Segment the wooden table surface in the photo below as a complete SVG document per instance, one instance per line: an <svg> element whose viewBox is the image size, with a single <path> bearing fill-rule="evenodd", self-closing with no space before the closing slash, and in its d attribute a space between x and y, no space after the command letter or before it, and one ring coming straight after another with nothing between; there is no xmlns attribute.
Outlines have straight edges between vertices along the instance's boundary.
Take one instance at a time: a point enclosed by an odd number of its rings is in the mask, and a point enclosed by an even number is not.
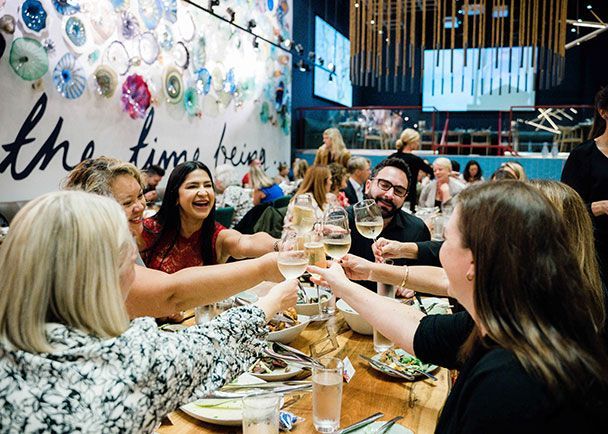
<svg viewBox="0 0 608 434"><path fill-rule="evenodd" d="M442 368L433 373L438 377L438 381L424 380L413 382L403 382L371 369L366 363L359 358L358 354L374 356L372 337L358 334L347 328L339 312L332 321L311 323L302 333L299 338L290 345L310 354L310 344L318 341L328 335L328 327L336 331L336 337L339 348L326 355L342 358L348 356L356 371L349 384L343 383L341 427L347 426L378 411L385 413L384 421L398 415L405 416L399 423L419 434L429 434L434 432L439 413L449 392L450 379L448 370ZM167 421L156 431L160 434L210 433L242 433L241 427L225 427L206 423L193 418L178 410L170 414ZM288 411L307 419L295 427L291 432L298 433L315 433L312 421L312 393L301 393L299 400L289 406Z"/></svg>

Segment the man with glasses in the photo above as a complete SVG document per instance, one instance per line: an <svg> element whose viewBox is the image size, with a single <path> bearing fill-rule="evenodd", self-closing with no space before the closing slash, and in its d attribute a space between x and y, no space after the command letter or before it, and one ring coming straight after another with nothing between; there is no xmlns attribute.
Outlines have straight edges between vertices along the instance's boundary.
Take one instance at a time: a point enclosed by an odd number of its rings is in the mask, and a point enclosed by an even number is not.
<svg viewBox="0 0 608 434"><path fill-rule="evenodd" d="M429 230L421 219L402 210L408 192L410 173L407 164L398 158L388 158L379 163L374 169L370 178L366 181L364 191L366 198L374 200L380 209L383 217L383 229L379 236L384 238L401 242L410 242L427 241L431 239ZM374 256L371 248L373 241L362 236L356 229L353 209L349 206L348 212L352 243L350 253L374 262ZM400 258L394 261L395 265L415 265L418 261ZM372 290L376 291L376 283L370 282L357 282Z"/></svg>

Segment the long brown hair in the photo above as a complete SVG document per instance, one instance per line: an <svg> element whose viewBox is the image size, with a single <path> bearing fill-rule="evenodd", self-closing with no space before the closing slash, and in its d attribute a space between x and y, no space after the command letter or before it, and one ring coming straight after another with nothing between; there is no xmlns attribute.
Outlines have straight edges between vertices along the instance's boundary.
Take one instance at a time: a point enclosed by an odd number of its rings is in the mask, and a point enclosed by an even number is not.
<svg viewBox="0 0 608 434"><path fill-rule="evenodd" d="M327 202L326 193L327 195L326 186L326 182L328 178L331 178L331 173L328 167L324 165L312 165L307 171L302 182L295 195L307 193L312 193L313 196L319 208L323 209Z"/></svg>
<svg viewBox="0 0 608 434"><path fill-rule="evenodd" d="M585 392L590 377L606 384L608 361L601 336L603 331L604 309L602 289L593 285L589 278L583 274L573 249L565 222L555 207L534 187L518 181L499 181L469 187L459 195L458 205L463 247L471 249L475 263L475 289L474 300L477 320L492 341L514 354L526 370L538 378L554 393L560 395Z"/></svg>
<svg viewBox="0 0 608 434"><path fill-rule="evenodd" d="M605 132L606 128L606 122L604 118L603 119L599 111L600 110L608 110L608 86L607 86L600 89L595 96L595 102L594 100L595 109L593 125L591 130L589 134L589 139L594 139L600 136Z"/></svg>

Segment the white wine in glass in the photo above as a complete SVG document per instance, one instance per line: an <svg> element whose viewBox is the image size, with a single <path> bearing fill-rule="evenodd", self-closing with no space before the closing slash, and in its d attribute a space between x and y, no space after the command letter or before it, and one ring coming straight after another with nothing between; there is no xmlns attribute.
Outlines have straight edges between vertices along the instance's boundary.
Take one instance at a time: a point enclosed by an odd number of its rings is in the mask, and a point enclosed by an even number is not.
<svg viewBox="0 0 608 434"><path fill-rule="evenodd" d="M356 227L358 231L363 237L374 240L379 236L382 231L383 227L383 219L379 219L381 220L365 221L356 222Z"/></svg>
<svg viewBox="0 0 608 434"><path fill-rule="evenodd" d="M323 224L323 242L326 254L335 260L339 260L349 252L351 244L351 239L349 225L348 216L343 209L331 209L325 214Z"/></svg>
<svg viewBox="0 0 608 434"><path fill-rule="evenodd" d="M295 197L292 212L292 224L294 229L301 234L311 231L313 229L315 222L315 214L312 202L312 198L310 194L306 193L307 194L301 194Z"/></svg>
<svg viewBox="0 0 608 434"><path fill-rule="evenodd" d="M298 233L291 231L286 231L283 235L281 241L278 256L277 263L280 273L287 279L292 279L301 276L305 271L308 264L308 257L306 252L298 244Z"/></svg>
<svg viewBox="0 0 608 434"><path fill-rule="evenodd" d="M353 206L353 210L355 219L355 224L358 231L363 237L374 240L379 236L383 228L383 220L381 212L375 201L371 199L366 199L360 202L359 202Z"/></svg>

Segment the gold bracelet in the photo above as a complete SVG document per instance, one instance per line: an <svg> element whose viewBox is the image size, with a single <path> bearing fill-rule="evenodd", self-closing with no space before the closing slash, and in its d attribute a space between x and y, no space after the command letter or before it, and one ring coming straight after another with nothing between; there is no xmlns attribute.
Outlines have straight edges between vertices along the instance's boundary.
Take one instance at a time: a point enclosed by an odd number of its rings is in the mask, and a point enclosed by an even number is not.
<svg viewBox="0 0 608 434"><path fill-rule="evenodd" d="M279 246L280 240L276 240L273 244L273 248L274 252L278 252L279 250Z"/></svg>
<svg viewBox="0 0 608 434"><path fill-rule="evenodd" d="M400 285L398 286L404 289L409 277L409 266L407 265L405 265L405 270L403 279Z"/></svg>

